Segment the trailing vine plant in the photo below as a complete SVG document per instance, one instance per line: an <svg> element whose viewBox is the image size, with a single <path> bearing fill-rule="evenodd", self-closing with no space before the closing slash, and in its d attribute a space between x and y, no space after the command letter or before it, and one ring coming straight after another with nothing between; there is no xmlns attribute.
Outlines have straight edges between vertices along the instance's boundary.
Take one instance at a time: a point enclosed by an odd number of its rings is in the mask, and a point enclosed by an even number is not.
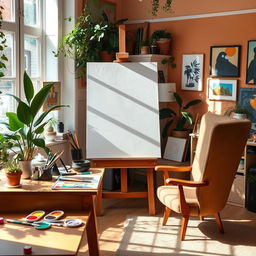
<svg viewBox="0 0 256 256"><path fill-rule="evenodd" d="M161 0L152 0L152 8L151 12L153 16L156 16L159 10L159 1ZM166 0L165 4L162 7L162 8L165 12L169 12L171 11L171 7L173 0Z"/></svg>
<svg viewBox="0 0 256 256"><path fill-rule="evenodd" d="M6 68L5 62L8 61L8 60L5 54L4 53L5 48L7 48L6 40L5 35L2 31L1 29L2 27L3 16L2 16L4 8L1 5L0 7L0 77L3 77L4 75L4 71Z"/></svg>

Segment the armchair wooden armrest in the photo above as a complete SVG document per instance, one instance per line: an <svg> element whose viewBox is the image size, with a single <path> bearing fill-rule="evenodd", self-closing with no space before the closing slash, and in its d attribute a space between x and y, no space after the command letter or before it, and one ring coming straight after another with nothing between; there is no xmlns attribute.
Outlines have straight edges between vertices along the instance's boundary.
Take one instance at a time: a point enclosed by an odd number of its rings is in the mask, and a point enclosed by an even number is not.
<svg viewBox="0 0 256 256"><path fill-rule="evenodd" d="M201 187L206 186L210 183L208 181L198 182L185 180L173 178L168 178L165 183L167 184L165 185L177 185L181 186L196 187Z"/></svg>
<svg viewBox="0 0 256 256"><path fill-rule="evenodd" d="M174 166L162 165L158 165L160 166L156 166L155 169L157 171L170 171L183 172L190 171L192 170L192 166Z"/></svg>

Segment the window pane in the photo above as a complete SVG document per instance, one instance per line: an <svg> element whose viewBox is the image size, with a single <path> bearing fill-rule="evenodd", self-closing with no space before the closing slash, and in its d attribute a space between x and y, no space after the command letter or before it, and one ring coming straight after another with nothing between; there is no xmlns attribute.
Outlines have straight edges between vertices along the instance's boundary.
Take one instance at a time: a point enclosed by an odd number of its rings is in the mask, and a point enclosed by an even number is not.
<svg viewBox="0 0 256 256"><path fill-rule="evenodd" d="M24 24L30 26L38 26L39 21L38 16L39 12L38 11L38 0L24 0Z"/></svg>
<svg viewBox="0 0 256 256"><path fill-rule="evenodd" d="M8 112L13 112L15 109L15 102L13 98L13 97L3 95L7 93L15 94L15 89L14 82L10 80L8 81L5 80L0 82L0 91L2 92L0 95L0 120L2 121L6 120L6 116L5 113Z"/></svg>
<svg viewBox="0 0 256 256"><path fill-rule="evenodd" d="M13 0L0 0L0 5L4 8L3 13L3 20L8 21L14 21L14 17L13 12L14 4Z"/></svg>
<svg viewBox="0 0 256 256"><path fill-rule="evenodd" d="M33 37L25 36L24 41L24 68L29 75L29 76L34 77L38 77L40 76L39 71L39 41L38 39Z"/></svg>
<svg viewBox="0 0 256 256"><path fill-rule="evenodd" d="M5 33L5 37L7 41L6 42L7 47L5 48L4 53L8 59L8 60L9 61L5 62L6 66L6 69L0 71L4 72L5 76L12 77L14 77L14 35L10 33L6 32Z"/></svg>

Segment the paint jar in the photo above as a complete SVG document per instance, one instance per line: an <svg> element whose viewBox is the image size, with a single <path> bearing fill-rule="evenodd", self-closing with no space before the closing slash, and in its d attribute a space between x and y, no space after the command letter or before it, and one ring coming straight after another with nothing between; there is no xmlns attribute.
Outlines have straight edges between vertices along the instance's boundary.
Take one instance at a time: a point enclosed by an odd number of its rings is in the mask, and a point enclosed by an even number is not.
<svg viewBox="0 0 256 256"><path fill-rule="evenodd" d="M82 158L82 149L71 149L71 152L72 160L81 160Z"/></svg>

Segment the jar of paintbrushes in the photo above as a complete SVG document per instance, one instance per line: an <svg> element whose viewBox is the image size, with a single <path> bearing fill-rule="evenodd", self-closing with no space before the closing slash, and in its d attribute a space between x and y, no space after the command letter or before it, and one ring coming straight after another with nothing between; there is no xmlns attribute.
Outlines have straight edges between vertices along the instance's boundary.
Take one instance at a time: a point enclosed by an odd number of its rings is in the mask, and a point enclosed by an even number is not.
<svg viewBox="0 0 256 256"><path fill-rule="evenodd" d="M67 133L67 135L68 141L71 147L71 156L73 161L80 160L83 158L82 153L82 149L80 147L77 136L74 132L74 136L69 130Z"/></svg>

